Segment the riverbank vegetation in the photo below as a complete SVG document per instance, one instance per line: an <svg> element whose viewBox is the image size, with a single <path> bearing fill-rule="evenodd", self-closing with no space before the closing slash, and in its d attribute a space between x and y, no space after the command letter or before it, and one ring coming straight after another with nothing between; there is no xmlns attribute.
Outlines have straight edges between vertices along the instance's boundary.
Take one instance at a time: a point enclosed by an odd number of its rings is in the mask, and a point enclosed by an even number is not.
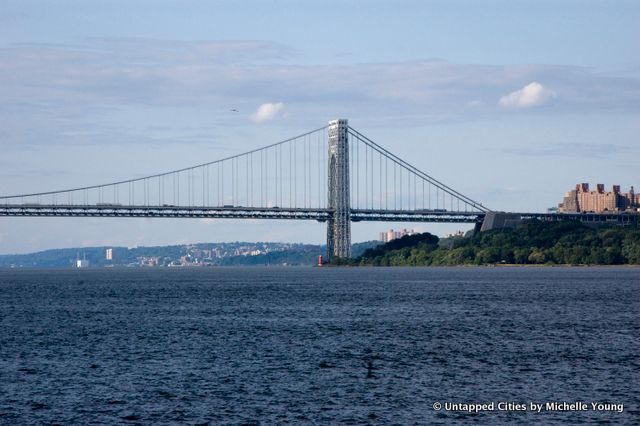
<svg viewBox="0 0 640 426"><path fill-rule="evenodd" d="M342 264L387 266L452 265L483 265L492 264L607 265L640 264L640 229L634 228L611 227L596 229L585 226L578 222L544 222L533 220L522 223L514 229L500 229L474 234L470 232L464 237L453 238L441 240L437 237L428 233L407 236L367 250L358 258L342 262Z"/></svg>

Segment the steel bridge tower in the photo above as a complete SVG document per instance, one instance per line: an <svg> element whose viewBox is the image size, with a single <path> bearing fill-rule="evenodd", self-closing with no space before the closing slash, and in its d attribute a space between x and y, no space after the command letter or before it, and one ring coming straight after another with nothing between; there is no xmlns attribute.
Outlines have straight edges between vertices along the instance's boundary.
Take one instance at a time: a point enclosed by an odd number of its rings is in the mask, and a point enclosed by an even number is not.
<svg viewBox="0 0 640 426"><path fill-rule="evenodd" d="M330 261L332 257L342 258L349 258L351 254L351 234L350 201L349 162L348 122L345 118L329 121L328 134L328 208L333 209L333 213L327 223L327 254Z"/></svg>

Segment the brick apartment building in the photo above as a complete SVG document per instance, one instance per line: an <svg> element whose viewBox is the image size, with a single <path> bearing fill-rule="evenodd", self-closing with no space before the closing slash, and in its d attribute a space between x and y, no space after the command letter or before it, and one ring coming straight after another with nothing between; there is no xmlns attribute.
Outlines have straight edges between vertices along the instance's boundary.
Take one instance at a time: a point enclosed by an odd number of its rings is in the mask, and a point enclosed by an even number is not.
<svg viewBox="0 0 640 426"><path fill-rule="evenodd" d="M591 212L600 213L605 212L638 211L640 208L640 195L636 195L632 186L628 193L621 193L619 185L612 185L612 191L605 191L604 184L596 184L596 191L590 191L588 183L576 184L576 189L566 193L564 197L563 202L558 205L558 212Z"/></svg>

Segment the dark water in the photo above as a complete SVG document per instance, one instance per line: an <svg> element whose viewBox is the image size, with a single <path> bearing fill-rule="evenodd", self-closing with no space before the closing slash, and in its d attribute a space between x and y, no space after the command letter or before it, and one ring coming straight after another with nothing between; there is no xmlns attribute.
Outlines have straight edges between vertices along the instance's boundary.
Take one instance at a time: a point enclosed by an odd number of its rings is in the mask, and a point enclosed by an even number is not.
<svg viewBox="0 0 640 426"><path fill-rule="evenodd" d="M640 269L557 268L331 269L254 268L248 269L44 271L0 271L0 424L125 424L447 424L451 423L580 424L640 424ZM527 405L531 402L586 402L587 411L486 411L476 414L433 409L435 402L480 403L514 402ZM623 403L623 411L593 411L590 402Z"/></svg>

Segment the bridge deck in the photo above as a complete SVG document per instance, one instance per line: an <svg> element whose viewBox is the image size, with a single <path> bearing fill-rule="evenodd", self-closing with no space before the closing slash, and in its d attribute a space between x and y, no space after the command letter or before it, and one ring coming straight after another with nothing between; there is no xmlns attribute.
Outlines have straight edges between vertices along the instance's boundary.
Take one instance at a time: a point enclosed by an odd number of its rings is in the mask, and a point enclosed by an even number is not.
<svg viewBox="0 0 640 426"><path fill-rule="evenodd" d="M136 217L159 218L217 218L240 219L283 219L327 221L333 213L333 209L312 208L264 207L216 206L175 206L171 205L155 206L134 206L111 204L98 205L26 204L0 204L0 216L29 217ZM481 223L487 213L481 212L434 210L425 209L411 210L397 210L351 209L351 221L424 222L469 223ZM544 221L575 220L587 223L606 223L627 225L638 223L639 213L609 213L509 213L518 216L521 220L536 219Z"/></svg>
<svg viewBox="0 0 640 426"><path fill-rule="evenodd" d="M276 207L265 208L228 206L218 207L188 206L131 206L110 204L100 205L59 205L25 204L21 205L0 205L0 216L49 217L137 217L160 218L198 218L263 219L289 219L327 221L333 213L333 209L294 208ZM351 220L355 222L362 221L397 221L420 222L461 222L472 223L481 222L485 214L478 212L450 212L443 210L373 210L351 209Z"/></svg>

